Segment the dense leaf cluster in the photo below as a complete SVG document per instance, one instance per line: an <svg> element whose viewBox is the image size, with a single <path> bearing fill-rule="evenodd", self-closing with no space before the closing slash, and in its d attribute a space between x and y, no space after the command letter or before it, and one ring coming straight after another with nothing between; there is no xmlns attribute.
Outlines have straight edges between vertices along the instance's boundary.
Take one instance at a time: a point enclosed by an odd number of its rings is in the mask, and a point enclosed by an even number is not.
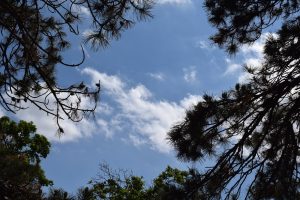
<svg viewBox="0 0 300 200"><path fill-rule="evenodd" d="M99 199L116 200L177 200L187 199L180 191L184 190L185 185L190 175L190 171L183 171L169 167L169 166L156 178L155 178L150 186L146 186L143 177L136 176L123 170L113 170L106 164L100 164L100 171L97 177L90 181L90 186L79 189L76 195L72 195L62 189L50 189L49 193L45 196L45 200L101 200Z"/></svg>
<svg viewBox="0 0 300 200"><path fill-rule="evenodd" d="M148 187L145 184L143 177L135 176L123 170L117 171L111 170L105 163L100 166L100 172L97 178L90 181L91 187L85 189L86 193L89 190L93 197L92 200L101 199L119 200L123 199L142 200L140 199L157 200L180 200L185 198L179 190L184 190L184 184L187 180L189 173L188 171L183 171L169 167L169 166L157 177L153 180L153 184Z"/></svg>
<svg viewBox="0 0 300 200"><path fill-rule="evenodd" d="M52 184L52 182L46 178L39 162L48 155L50 148L50 144L44 136L35 133L36 129L33 124L21 120L18 124L3 116L0 120L0 195L1 199L6 199L23 200L21 199L36 200L41 199L42 191L42 186L47 186Z"/></svg>

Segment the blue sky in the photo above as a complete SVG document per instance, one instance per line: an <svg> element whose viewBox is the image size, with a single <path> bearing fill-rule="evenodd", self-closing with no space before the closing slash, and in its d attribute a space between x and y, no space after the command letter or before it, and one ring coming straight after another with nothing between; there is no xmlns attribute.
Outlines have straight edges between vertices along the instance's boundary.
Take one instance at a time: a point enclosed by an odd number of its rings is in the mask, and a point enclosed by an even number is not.
<svg viewBox="0 0 300 200"><path fill-rule="evenodd" d="M135 174L145 177L148 183L169 165L173 167L186 168L191 164L178 161L172 148L165 138L169 128L184 117L184 112L198 102L204 93L217 95L223 90L229 89L237 82L242 82L247 80L248 75L243 72L242 65L246 63L253 65L257 65L261 56L264 37L252 46L244 46L235 57L230 57L221 49L213 45L208 39L215 31L208 23L201 1L197 0L158 0L153 12L154 18L146 21L137 23L133 28L124 32L119 41L112 41L109 47L96 52L85 46L87 58L84 64L78 69L58 68L57 73L60 82L65 85L83 80L92 86L100 79L102 88L100 103L96 112L95 119L85 119L77 124L65 120L62 124L65 130L65 134L59 138L56 134L55 120L34 108L16 113L16 118L34 122L37 126L38 132L47 136L52 143L52 148L49 157L42 163L47 176L54 181L56 187L61 187L71 192L84 185L99 172L98 167L99 163L105 162L115 169L121 168L131 170ZM75 62L80 59L80 39L71 37L72 49L64 54L67 61ZM83 23L81 27L83 33L88 31L88 27ZM87 21L90 15L82 10L82 15ZM87 106L89 101L83 101Z"/></svg>

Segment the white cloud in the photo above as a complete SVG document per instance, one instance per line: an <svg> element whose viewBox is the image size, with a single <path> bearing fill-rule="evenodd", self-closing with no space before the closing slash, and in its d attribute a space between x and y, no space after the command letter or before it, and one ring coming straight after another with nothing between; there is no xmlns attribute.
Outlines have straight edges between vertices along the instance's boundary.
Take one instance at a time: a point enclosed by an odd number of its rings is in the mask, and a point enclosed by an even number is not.
<svg viewBox="0 0 300 200"><path fill-rule="evenodd" d="M217 48L213 45L213 44L206 40L198 40L195 45L195 47L206 50L213 50Z"/></svg>
<svg viewBox="0 0 300 200"><path fill-rule="evenodd" d="M238 82L241 83L245 83L249 82L252 77L252 75L246 72L244 72L240 74L238 78Z"/></svg>
<svg viewBox="0 0 300 200"><path fill-rule="evenodd" d="M261 38L251 45L245 45L241 47L242 56L244 57L243 62L244 65L249 66L255 68L259 68L261 65L263 61L263 57L264 45L269 33L268 33L261 35ZM243 72L239 74L238 81L240 83L245 83L249 81L252 77L252 75L247 72L243 71Z"/></svg>
<svg viewBox="0 0 300 200"><path fill-rule="evenodd" d="M272 36L276 37L276 34L269 33L265 33L261 35L260 39L259 39L255 42L252 44L248 45L244 45L241 47L241 51L244 55L248 55L248 57L250 53L251 54L255 56L262 57L264 49L264 45L267 38L272 35Z"/></svg>
<svg viewBox="0 0 300 200"><path fill-rule="evenodd" d="M227 68L224 73L224 75L237 75L238 77L238 82L243 83L247 82L251 79L251 75L250 74L246 72L241 70L243 65L246 65L255 68L259 68L262 64L263 60L263 56L264 46L266 39L270 36L277 37L277 35L273 33L264 33L266 34L262 34L261 38L252 44L250 45L244 45L242 46L240 51L238 54L242 59L243 60L238 63L234 62L233 60L229 59L226 60L227 64Z"/></svg>
<svg viewBox="0 0 300 200"><path fill-rule="evenodd" d="M189 95L180 101L180 105L186 109L187 110L191 109L194 105L195 107L199 101L202 100L202 97L198 96L199 95L195 95L187 94Z"/></svg>
<svg viewBox="0 0 300 200"><path fill-rule="evenodd" d="M84 15L88 17L91 16L90 10L86 7L78 5L75 5L75 3L72 7L72 11L80 15Z"/></svg>
<svg viewBox="0 0 300 200"><path fill-rule="evenodd" d="M110 116L118 122L119 131L115 129L116 125L112 125L110 121L101 121L105 128L109 129L110 131L124 133L125 128L129 128L128 139L135 145L143 145L150 144L152 148L161 152L169 152L171 148L166 139L166 135L172 125L182 119L184 116L186 109L195 104L201 99L200 96L189 95L178 103L165 101L156 101L152 100L153 94L144 86L140 84L129 89L124 82L122 82L120 78L116 76L112 76L102 73L90 68L86 68L83 70L83 74L87 74L92 77L93 82L101 81L103 92L111 98L117 104L119 108L115 113Z"/></svg>
<svg viewBox="0 0 300 200"><path fill-rule="evenodd" d="M102 93L105 96L100 103L95 115L95 120L88 119L84 119L79 123L75 123L67 119L61 121L60 124L63 128L65 133L60 137L56 134L57 128L55 119L37 108L32 106L25 110L18 111L16 117L23 120L29 121L33 121L37 128L37 132L43 134L52 142L67 142L74 141L86 137L90 137L94 134L102 134L108 138L112 138L118 135L129 142L136 146L147 145L151 148L160 152L166 153L170 152L171 148L170 144L166 140L167 133L172 125L183 119L185 112L198 102L202 97L194 95L188 95L179 102L173 102L162 100L154 100L153 95L144 85L140 84L130 87L117 76L109 75L102 73L90 68L86 68L81 72L91 77L92 85L101 81ZM82 99L82 106L89 106L89 99ZM109 104L103 100L103 99L109 99Z"/></svg>
<svg viewBox="0 0 300 200"><path fill-rule="evenodd" d="M89 120L84 119L78 124L66 119L60 123L64 130L64 134L59 137L56 133L58 128L55 120L41 111L33 107L22 111L18 111L17 115L16 115L18 119L28 121L32 121L37 127L37 132L46 136L50 141L61 142L65 142L74 141L80 138L87 136L91 136L92 133L95 128L92 122L88 121Z"/></svg>
<svg viewBox="0 0 300 200"><path fill-rule="evenodd" d="M82 36L86 37L94 33L91 29L86 29L82 32Z"/></svg>
<svg viewBox="0 0 300 200"><path fill-rule="evenodd" d="M96 128L92 119L84 119L79 123L75 123L70 120L66 118L64 120L60 120L60 124L64 131L64 135L63 133L59 138L57 134L58 127L56 123L56 119L52 116L47 114L31 104L27 103L27 105L23 105L28 109L17 111L16 117L21 120L30 121L34 122L37 127L37 132L46 136L50 141L61 142L66 142L78 140L79 138L91 136L94 132ZM85 98L82 98L81 107L89 107L89 100ZM49 95L49 103L47 107L50 108L54 105L53 100ZM65 116L61 112L60 115ZM40 98L43 99L43 97Z"/></svg>
<svg viewBox="0 0 300 200"><path fill-rule="evenodd" d="M140 146L145 144L148 142L146 140L136 135L129 134L131 135L129 135L129 139L133 144L135 146Z"/></svg>
<svg viewBox="0 0 300 200"><path fill-rule="evenodd" d="M80 48L78 49L83 50L83 52L87 58L90 58L90 55L87 49L83 46L83 45L78 47Z"/></svg>
<svg viewBox="0 0 300 200"><path fill-rule="evenodd" d="M224 75L236 74L234 73L239 72L240 72L241 68L242 70L242 65L240 64L235 63L231 60L227 58L226 60L225 58L225 60L227 64L227 68L225 72L224 71Z"/></svg>
<svg viewBox="0 0 300 200"><path fill-rule="evenodd" d="M157 80L162 81L165 79L165 75L162 73L148 73L148 75L152 78Z"/></svg>
<svg viewBox="0 0 300 200"><path fill-rule="evenodd" d="M208 47L209 47L207 42L202 40L201 40L196 43L196 47L198 47L202 49L208 49Z"/></svg>
<svg viewBox="0 0 300 200"><path fill-rule="evenodd" d="M183 68L184 75L183 77L186 82L191 83L196 81L197 71L196 72L196 67L194 66L189 66L191 67Z"/></svg>
<svg viewBox="0 0 300 200"><path fill-rule="evenodd" d="M110 125L113 123L110 123L110 122L100 118L101 119L97 119L97 124L99 128L97 130L106 136L106 137L111 138L113 137L114 133L113 128L110 128ZM115 126L114 129L116 128Z"/></svg>
<svg viewBox="0 0 300 200"><path fill-rule="evenodd" d="M41 110L43 108L54 113L56 109L57 104L55 103L54 98L51 94L45 91L41 91L41 95L32 93L30 97L35 98L35 103L40 106L41 109L27 101L27 103L23 102L21 106L28 109L18 110L17 109L15 117L20 120L31 121L35 124L37 128L37 132L46 136L50 141L63 142L74 141L79 139L79 138L91 136L95 131L95 127L93 119L84 119L79 122L81 123L76 123L68 119L66 115L60 110L59 114L63 119L59 119L59 123L64 132L61 136L57 135L58 129L58 125L56 119L53 115L47 113ZM90 99L87 97L82 97L81 100L80 108L92 109L93 105L90 103ZM68 103L76 103L77 99L75 95L68 98ZM9 113L4 111L0 108L0 116L9 115ZM57 93L58 98L62 98L66 97L66 93ZM3 98L9 98L6 94Z"/></svg>
<svg viewBox="0 0 300 200"><path fill-rule="evenodd" d="M97 108L96 112L101 112L101 114L103 114L108 115L112 113L114 109L108 104L101 101L98 106L98 110Z"/></svg>

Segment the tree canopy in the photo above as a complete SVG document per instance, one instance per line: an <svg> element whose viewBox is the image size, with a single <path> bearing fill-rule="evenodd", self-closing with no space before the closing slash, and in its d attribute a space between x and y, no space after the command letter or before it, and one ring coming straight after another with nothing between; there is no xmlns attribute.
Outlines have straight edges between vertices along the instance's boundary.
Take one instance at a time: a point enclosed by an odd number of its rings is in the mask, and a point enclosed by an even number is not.
<svg viewBox="0 0 300 200"><path fill-rule="evenodd" d="M113 170L106 164L100 164L100 171L97 177L90 181L90 186L80 190L78 197L86 195L87 199L92 199L90 200L99 199L122 200L122 199L139 200L143 199L152 200L179 200L184 199L183 193L177 191L184 190L184 183L186 182L187 178L190 173L187 171L183 171L169 167L169 166L159 175L155 178L150 186L146 186L145 182L143 177L136 176L123 170Z"/></svg>
<svg viewBox="0 0 300 200"><path fill-rule="evenodd" d="M169 133L169 138L175 148L180 159L192 161L201 161L209 159L215 162L211 167L203 169L191 179L193 183L189 185L184 192L187 197L200 192L206 195L206 199L227 199L234 198L257 199L299 199L299 148L300 144L299 137L299 118L300 100L299 96L300 82L299 74L300 42L299 37L300 30L299 1L285 0L259 1L245 0L241 1L221 0L206 0L204 4L210 21L219 31L211 38L214 42L227 49L228 53L235 53L240 45L253 43L260 37L263 30L277 21L282 20L282 25L276 34L270 34L264 46L264 56L260 67L246 66L245 68L252 76L248 83L236 84L235 88L224 92L218 97L204 95L203 100L192 109L187 112L184 120L173 127Z"/></svg>
<svg viewBox="0 0 300 200"><path fill-rule="evenodd" d="M144 19L151 16L149 12L152 5L152 0L117 0L113 1L107 0L68 0L64 1L58 0L24 0L20 1L12 0L2 0L0 4L0 101L1 107L9 111L14 112L27 107L26 102L30 103L37 107L48 114L54 116L57 120L60 132L64 132L59 124L59 120L64 117L68 118L74 121L80 121L82 118L95 110L100 89L100 83L96 85L95 91L90 89L83 83L76 83L68 87L63 87L58 84L57 79L56 68L61 66L72 67L80 66L86 58L82 49L82 60L78 60L77 63L70 63L63 58L62 52L69 48L71 44L67 36L71 34L79 36L82 31L77 27L82 19L81 10L86 10L90 15L90 26L91 30L86 36L85 41L90 43L95 48L104 47L108 45L111 39L118 39L123 31L127 29L133 25L135 21ZM82 105L82 98L88 98L95 102L88 107Z"/></svg>
<svg viewBox="0 0 300 200"><path fill-rule="evenodd" d="M44 172L41 167L40 164L41 159L46 158L50 150L50 144L44 136L35 133L36 129L34 124L23 121L16 123L5 117L1 117L0 120L0 189L0 195L2 199L12 199L17 200L21 199L36 200L41 199L42 195L42 191L41 187L51 185L52 181L48 180L45 176Z"/></svg>

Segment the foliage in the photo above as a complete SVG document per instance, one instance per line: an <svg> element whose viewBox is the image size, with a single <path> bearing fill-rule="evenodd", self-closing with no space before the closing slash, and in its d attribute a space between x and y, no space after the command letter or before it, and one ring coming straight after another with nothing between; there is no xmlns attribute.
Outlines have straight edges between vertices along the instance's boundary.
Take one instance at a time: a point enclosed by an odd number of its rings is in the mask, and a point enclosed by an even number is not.
<svg viewBox="0 0 300 200"><path fill-rule="evenodd" d="M282 15L284 23L275 36L270 35L266 42L264 49L264 58L259 68L254 68L246 65L246 70L253 76L248 83L236 85L234 89L223 92L221 96L217 98L207 95L191 110L187 111L185 118L182 122L174 126L169 133L169 138L176 149L180 159L195 161L209 159L216 162L213 166L194 176L193 183L184 192L187 196L199 192L205 194L207 199L226 199L242 197L246 199L299 199L299 173L298 169L299 163L299 114L300 104L299 91L300 87L299 66L300 32L299 1L280 0L264 1L256 1L206 0L205 5L208 12L210 22L217 27L218 33L212 37L213 41L226 48L231 53L236 51L238 46L247 43L252 43L261 35L261 31L272 24Z"/></svg>
<svg viewBox="0 0 300 200"><path fill-rule="evenodd" d="M93 191L94 190L92 190L88 187L83 187L85 188L80 188L78 191L76 196L77 200L91 200L95 199L95 197Z"/></svg>
<svg viewBox="0 0 300 200"><path fill-rule="evenodd" d="M122 31L132 26L135 21L151 16L149 12L152 4L151 0L114 0L116 1L104 0L29 0L20 1L12 0L1 0L0 8L0 103L2 107L8 111L14 112L27 107L26 102L30 103L50 115L56 118L60 133L64 132L59 124L59 120L64 117L75 121L79 121L85 116L91 113L95 110L100 89L100 84L96 84L96 90L91 90L83 83L74 84L68 87L61 87L57 82L56 68L59 66L74 67L79 66L83 63L85 56L82 49L83 59L77 63L69 63L63 59L62 52L70 47L70 43L67 38L70 34L80 36L79 23L84 19L80 12L87 11L90 15L90 26L91 30L85 38L86 42L90 42L94 48L103 47L107 46L110 40L115 38L118 39ZM90 107L82 106L82 98L87 98L93 101Z"/></svg>
<svg viewBox="0 0 300 200"><path fill-rule="evenodd" d="M75 197L74 197L67 192L60 188L61 189L50 188L49 193L48 193L46 198L43 199L46 200L75 200ZM89 199L85 199L83 200L87 200Z"/></svg>
<svg viewBox="0 0 300 200"><path fill-rule="evenodd" d="M172 168L168 166L158 177L154 179L153 184L148 187L145 184L143 177L135 176L123 170L111 170L107 164L100 164L100 172L96 179L90 180L90 187L86 187L79 190L76 199L81 200L92 200L101 199L120 200L124 199L137 200L145 199L150 200L169 200L167 199L177 200L186 199L179 190L183 190L187 181L190 176L191 171L183 171L176 169Z"/></svg>
<svg viewBox="0 0 300 200"><path fill-rule="evenodd" d="M100 172L97 178L91 181L92 189L94 195L94 199L108 199L112 200L133 199L131 200L145 199L145 194L146 194L144 182L142 178L137 176L129 175L126 171L122 170L118 171L115 171L109 168L108 164L100 164Z"/></svg>
<svg viewBox="0 0 300 200"><path fill-rule="evenodd" d="M297 14L299 11L300 5L299 1L293 0L274 0L264 1L242 0L235 1L225 0L205 0L204 6L207 10L209 22L218 29L218 33L210 38L217 44L226 48L229 53L233 53L236 52L238 46L256 41L261 36L263 29L264 29L272 25L281 17L285 20L297 18Z"/></svg>
<svg viewBox="0 0 300 200"><path fill-rule="evenodd" d="M151 199L164 200L180 200L187 199L184 195L183 191L186 183L188 179L189 173L188 171L182 171L178 169L170 168L172 167L168 166L165 171L162 172L158 177L154 179L153 184L154 185L150 187L148 191L149 196L151 196Z"/></svg>
<svg viewBox="0 0 300 200"><path fill-rule="evenodd" d="M96 199L92 189L91 189L88 187L86 187L78 189L78 191L76 195L73 195L61 188L55 188L51 187L48 192L43 199L44 200L94 200Z"/></svg>
<svg viewBox="0 0 300 200"><path fill-rule="evenodd" d="M24 199L33 200L40 199L42 194L41 187L50 185L53 183L46 178L40 164L41 159L47 156L50 148L50 144L44 136L35 133L36 129L33 124L21 120L18 124L5 117L1 117L0 120L0 189L0 196L5 199L15 199L13 200Z"/></svg>

